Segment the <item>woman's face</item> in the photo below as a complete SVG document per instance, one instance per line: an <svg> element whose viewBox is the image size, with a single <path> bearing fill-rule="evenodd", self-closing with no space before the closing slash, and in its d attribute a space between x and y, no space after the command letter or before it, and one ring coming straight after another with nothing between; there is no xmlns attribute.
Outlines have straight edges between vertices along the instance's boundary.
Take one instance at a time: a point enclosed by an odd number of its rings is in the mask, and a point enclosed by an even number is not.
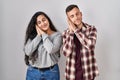
<svg viewBox="0 0 120 80"><path fill-rule="evenodd" d="M50 28L49 26L49 22L47 18L43 15L39 15L37 18L37 25L41 30L46 31Z"/></svg>

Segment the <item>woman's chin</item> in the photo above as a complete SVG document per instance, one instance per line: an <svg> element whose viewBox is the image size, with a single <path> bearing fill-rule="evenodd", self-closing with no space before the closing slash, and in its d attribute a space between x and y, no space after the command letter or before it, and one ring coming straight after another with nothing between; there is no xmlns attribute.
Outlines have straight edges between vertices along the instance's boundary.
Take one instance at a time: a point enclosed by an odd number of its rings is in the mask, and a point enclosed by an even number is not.
<svg viewBox="0 0 120 80"><path fill-rule="evenodd" d="M48 28L39 27L42 31L46 31L47 29Z"/></svg>

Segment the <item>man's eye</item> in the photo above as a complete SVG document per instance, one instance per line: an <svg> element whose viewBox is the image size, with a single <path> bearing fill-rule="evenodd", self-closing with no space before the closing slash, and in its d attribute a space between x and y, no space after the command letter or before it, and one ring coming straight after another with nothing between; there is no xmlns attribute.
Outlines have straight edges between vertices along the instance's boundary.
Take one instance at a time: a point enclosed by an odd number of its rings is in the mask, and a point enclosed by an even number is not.
<svg viewBox="0 0 120 80"><path fill-rule="evenodd" d="M75 16L72 15L69 17L73 18Z"/></svg>
<svg viewBox="0 0 120 80"><path fill-rule="evenodd" d="M75 14L77 15L81 14L79 13L79 12Z"/></svg>

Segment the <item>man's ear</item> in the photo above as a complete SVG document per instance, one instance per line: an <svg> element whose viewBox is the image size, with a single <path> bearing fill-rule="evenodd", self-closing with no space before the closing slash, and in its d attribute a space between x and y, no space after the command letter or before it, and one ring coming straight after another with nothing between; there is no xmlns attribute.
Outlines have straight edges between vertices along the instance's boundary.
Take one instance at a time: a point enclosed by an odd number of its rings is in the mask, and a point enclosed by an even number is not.
<svg viewBox="0 0 120 80"><path fill-rule="evenodd" d="M68 13L66 13L67 18L69 18Z"/></svg>

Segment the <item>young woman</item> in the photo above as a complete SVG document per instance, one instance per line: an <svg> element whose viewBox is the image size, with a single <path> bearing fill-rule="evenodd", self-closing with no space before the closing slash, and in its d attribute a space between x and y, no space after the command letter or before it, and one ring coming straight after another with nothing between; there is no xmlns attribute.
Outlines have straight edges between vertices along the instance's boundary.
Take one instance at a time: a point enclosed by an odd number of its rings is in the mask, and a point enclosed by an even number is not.
<svg viewBox="0 0 120 80"><path fill-rule="evenodd" d="M62 38L61 33L56 30L52 22L48 16L43 12L36 12L31 19L26 31L26 34L24 47L25 57L25 61L28 66L26 77L26 80L60 80L60 76L59 72L58 61L60 57L60 48L62 44Z"/></svg>

